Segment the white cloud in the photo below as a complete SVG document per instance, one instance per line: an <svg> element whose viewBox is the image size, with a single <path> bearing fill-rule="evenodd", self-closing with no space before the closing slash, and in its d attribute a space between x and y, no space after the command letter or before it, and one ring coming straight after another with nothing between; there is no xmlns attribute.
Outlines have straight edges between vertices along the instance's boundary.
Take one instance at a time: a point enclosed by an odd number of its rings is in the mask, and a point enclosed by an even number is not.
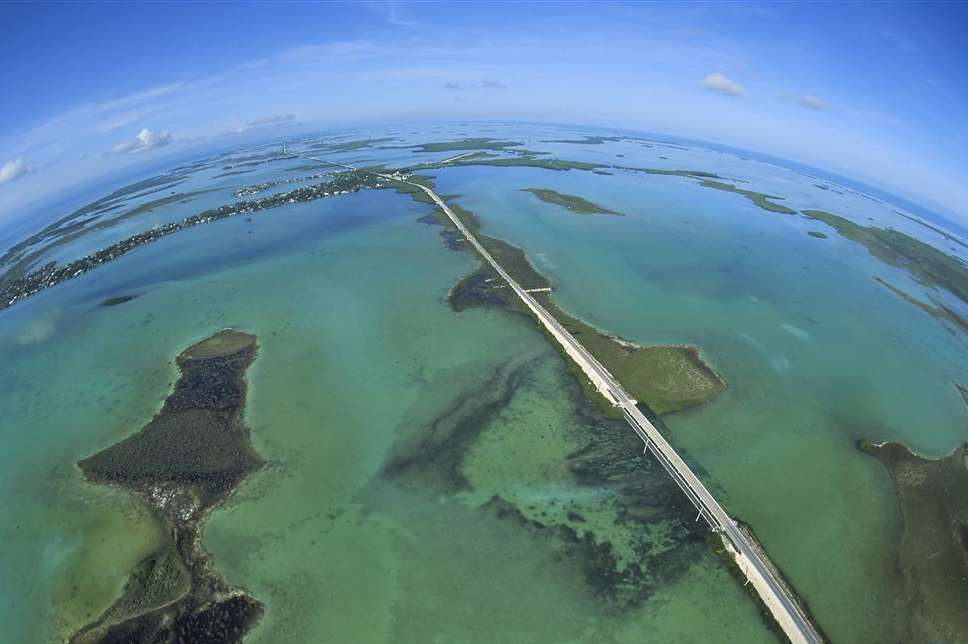
<svg viewBox="0 0 968 644"><path fill-rule="evenodd" d="M121 142L113 146L111 152L116 155L128 153L134 153L166 145L170 142L171 136L169 131L157 132L144 127L134 139Z"/></svg>
<svg viewBox="0 0 968 644"><path fill-rule="evenodd" d="M804 107L815 110L824 110L827 106L826 102L822 99L813 95L803 95L798 98L798 102Z"/></svg>
<svg viewBox="0 0 968 644"><path fill-rule="evenodd" d="M403 16L402 6L400 2L393 0L387 0L383 2L373 2L368 4L370 8L383 16L389 24L400 27L412 27L417 26L417 22Z"/></svg>
<svg viewBox="0 0 968 644"><path fill-rule="evenodd" d="M507 89L508 85L501 81L493 79L489 79L478 82L470 83L466 83L455 81L447 81L443 83L444 88L456 91L461 91L471 89Z"/></svg>
<svg viewBox="0 0 968 644"><path fill-rule="evenodd" d="M707 74L702 81L702 86L708 89L726 94L732 96L742 96L744 93L744 88L740 85L723 74L718 72Z"/></svg>
<svg viewBox="0 0 968 644"><path fill-rule="evenodd" d="M292 123L295 119L295 114L278 114L259 117L248 121L244 124L233 129L231 133L242 133L250 130L256 128L276 126Z"/></svg>
<svg viewBox="0 0 968 644"><path fill-rule="evenodd" d="M246 124L247 128L257 127L287 123L295 119L295 114L280 114L276 115L265 116L250 120Z"/></svg>
<svg viewBox="0 0 968 644"><path fill-rule="evenodd" d="M17 158L6 162L0 165L0 184L15 180L31 172L34 169L22 158Z"/></svg>

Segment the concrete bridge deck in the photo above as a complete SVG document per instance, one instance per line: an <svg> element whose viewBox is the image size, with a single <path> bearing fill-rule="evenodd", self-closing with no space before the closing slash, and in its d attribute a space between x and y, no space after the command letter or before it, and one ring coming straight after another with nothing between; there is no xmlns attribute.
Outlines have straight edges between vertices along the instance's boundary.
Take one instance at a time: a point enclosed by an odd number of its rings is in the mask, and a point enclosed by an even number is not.
<svg viewBox="0 0 968 644"><path fill-rule="evenodd" d="M420 189L440 208L478 253L507 284L562 347L565 352L581 369L602 395L622 411L624 418L643 442L645 451L652 453L697 509L698 513L720 538L742 573L754 588L764 604L790 641L795 644L820 644L824 640L795 598L780 579L762 549L754 544L716 500L702 482L651 422L608 370L569 333L528 291L524 289L505 271L439 196L431 189L419 183L380 173L371 173L389 181L398 181ZM305 157L318 162L327 163L352 170L357 168L312 157Z"/></svg>

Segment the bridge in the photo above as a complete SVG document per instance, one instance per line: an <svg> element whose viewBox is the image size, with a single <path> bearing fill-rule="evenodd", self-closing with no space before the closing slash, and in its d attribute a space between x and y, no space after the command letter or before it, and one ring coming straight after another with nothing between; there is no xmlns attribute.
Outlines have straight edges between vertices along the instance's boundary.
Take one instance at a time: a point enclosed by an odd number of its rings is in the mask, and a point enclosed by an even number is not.
<svg viewBox="0 0 968 644"><path fill-rule="evenodd" d="M696 519L702 518L719 537L741 572L745 576L788 639L794 644L821 644L824 640L792 593L782 581L766 554L738 525L725 511L687 464L638 407L636 402L622 387L615 377L588 351L525 289L508 274L440 197L428 186L393 175L365 170L304 155L307 159L352 170L369 172L388 181L398 181L420 189L439 207L475 250L515 293L543 327L550 333L604 397L622 412L623 417L643 442L645 453L651 452L696 508L698 512Z"/></svg>

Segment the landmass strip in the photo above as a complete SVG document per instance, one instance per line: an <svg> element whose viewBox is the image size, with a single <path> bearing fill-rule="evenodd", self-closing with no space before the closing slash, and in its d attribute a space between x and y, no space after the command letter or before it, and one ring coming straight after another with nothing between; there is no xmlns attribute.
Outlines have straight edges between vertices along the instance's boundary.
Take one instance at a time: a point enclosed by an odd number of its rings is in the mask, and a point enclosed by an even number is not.
<svg viewBox="0 0 968 644"><path fill-rule="evenodd" d="M899 232L859 226L842 217L821 211L803 211L803 217L825 222L843 236L867 247L871 253L884 261L912 272L917 280L932 288L940 286L950 289L953 281L961 281L962 286L965 275L964 267L956 260L930 247L926 249L918 247L912 253L908 241L922 243ZM724 190L728 189L720 186L721 182L708 182L704 179L719 178L712 174L682 170L654 170L590 164L549 159L518 158L508 159L490 159L474 154L446 160L449 164L456 165L470 164L493 165L516 165L542 167L553 170L577 170L596 171L604 167L632 171L639 171L651 174L667 174L700 180L701 186ZM770 195L737 189L728 191L740 193L765 210L786 214L793 214L796 212L784 207L776 209L767 206L768 199L779 199ZM929 265L936 262L945 265L939 270L930 270L924 273L917 268L923 264L912 261L918 254L917 260L926 261ZM888 283L878 280L885 286L913 305L918 306L917 300L905 296L902 291L891 287ZM490 278L482 274L476 276L483 283L482 292L496 293L498 289L485 283ZM137 236L124 240L133 242L134 247L154 241L163 235L159 235L140 242L136 240ZM0 293L9 285L10 271L0 279ZM945 317L953 322L964 319L954 314L950 317L945 310ZM7 302L6 298L0 297L0 309L14 302ZM441 167L444 162L435 164L427 164L426 167ZM964 291L956 286L955 295L962 295ZM119 253L104 260L109 261L123 253ZM69 274L62 279L69 279L76 274ZM57 281L48 284L42 284L42 288L52 285ZM29 295L41 289L35 289L23 296ZM231 212L223 216L231 216L239 212ZM923 250L927 250L929 257L924 257ZM930 314L929 307L920 307ZM762 195L762 199L756 199L753 195ZM930 256L931 250L939 255ZM177 228L169 232L182 228L176 224ZM950 280L953 275L958 280ZM587 342L588 338L584 336L583 341ZM816 232L818 237L824 233ZM206 223L199 221L191 224ZM275 205L281 205L286 202L280 202ZM948 268L954 268L953 274ZM349 172L341 174L353 174Z"/></svg>
<svg viewBox="0 0 968 644"><path fill-rule="evenodd" d="M908 271L918 282L931 289L944 288L968 306L968 269L962 261L899 231L859 225L842 216L819 210L798 211L778 203L781 197L738 187L717 174L701 170L646 168L537 157L542 153L519 148L522 143L484 138L403 147L422 152L477 150L440 161L413 164L397 169L376 166L357 170L341 164L314 158L312 168L339 167L347 171L338 173L330 181L255 200L229 204L134 235L85 257L62 265L52 262L33 268L45 250L41 249L19 259L0 277L0 310L51 286L79 276L130 251L182 229L228 217L373 187L385 187L383 177L405 178L422 170L458 166L531 167L559 171L575 170L602 173L620 171L659 176L675 176L693 180L700 186L741 195L762 209L776 214L797 215L826 224L842 236L865 247L874 256L891 265ZM905 301L939 320L951 332L962 331L968 334L968 316L942 303L926 304L883 281L877 280ZM155 190L185 180L185 174L167 178L157 177L118 191L81 209L61 222L95 211L97 206L115 204L121 196L137 187ZM548 189L532 188L531 192L543 200L562 205L576 213L589 206L603 214L607 210L574 195L564 195ZM328 152L352 151L395 139L384 138L320 144L307 148ZM25 250L28 241L50 238L56 234L55 223L9 250L1 259L4 263ZM239 189L239 195L252 194L289 181L289 179ZM256 163L296 158L293 154L267 155ZM669 145L635 137L621 137L648 145ZM491 157L485 150L513 153L512 157ZM585 143L601 144L610 138L586 137ZM828 235L822 231L813 230L806 233L821 240ZM307 180L324 174L318 173L292 180ZM69 239L85 231L70 232Z"/></svg>
<svg viewBox="0 0 968 644"><path fill-rule="evenodd" d="M794 644L823 642L819 631L783 581L761 547L729 517L703 484L650 421L642 413L637 404L597 359L590 353L536 300L509 275L447 204L430 187L412 180L400 180L398 176L374 173L389 181L399 181L421 191L437 205L474 249L513 291L548 333L579 368L604 398L617 408L645 444L646 453L651 447L655 456L699 511L699 517L704 518L718 535L740 570L755 589L761 599L788 639ZM352 166L334 164L353 170Z"/></svg>
<svg viewBox="0 0 968 644"><path fill-rule="evenodd" d="M249 432L242 419L246 398L245 373L257 354L257 337L227 328L184 350L176 359L181 375L158 414L137 433L77 463L89 482L121 486L149 505L170 536L165 545L133 570L119 598L94 623L87 625L72 637L71 644L102 644L126 642L151 642L155 644L238 642L264 612L262 604L238 588L231 587L214 569L211 558L201 545L201 534L207 514L229 497L237 486L265 463L250 445Z"/></svg>
<svg viewBox="0 0 968 644"><path fill-rule="evenodd" d="M561 206L577 214L588 215L598 214L609 215L621 215L621 213L605 208L578 196L560 193L551 189L533 188L528 188L523 190L532 194L543 202Z"/></svg>
<svg viewBox="0 0 968 644"><path fill-rule="evenodd" d="M29 269L33 256L22 259L9 269L0 279L0 311L16 302L62 282L82 275L139 247L156 241L180 230L242 214L249 214L287 204L310 201L321 198L353 192L369 187L380 187L383 183L372 174L356 172L341 172L329 181L258 199L228 204L185 218L180 222L172 222L129 237L85 257L62 265L52 261L36 269Z"/></svg>

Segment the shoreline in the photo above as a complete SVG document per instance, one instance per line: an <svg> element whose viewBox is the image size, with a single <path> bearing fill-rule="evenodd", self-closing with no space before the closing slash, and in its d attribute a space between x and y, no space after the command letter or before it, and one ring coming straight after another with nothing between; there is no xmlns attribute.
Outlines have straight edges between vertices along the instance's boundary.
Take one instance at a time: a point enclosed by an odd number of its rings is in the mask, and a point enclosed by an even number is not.
<svg viewBox="0 0 968 644"><path fill-rule="evenodd" d="M223 642L239 642L265 612L262 603L226 581L216 569L211 555L203 546L202 537L208 517L230 498L240 484L266 463L251 446L249 431L243 420L247 389L246 373L259 351L256 336L226 328L182 350L175 359L181 373L159 411L138 431L77 462L86 482L126 491L134 502L142 504L161 524L166 537L154 552L132 569L118 598L97 618L73 633L70 644L99 644L133 639L162 642L203 640L214 637Z"/></svg>
<svg viewBox="0 0 968 644"><path fill-rule="evenodd" d="M728 388L728 382L714 367L703 359L700 347L686 343L642 345L601 330L562 309L553 299L550 280L537 270L524 251L509 242L482 234L480 222L475 215L458 204L449 203L455 213L524 288L543 289L533 295L571 334L582 337L587 347L629 390L651 413L657 416L694 407L710 401ZM527 314L522 304L505 289L495 273L482 260L477 268L459 280L448 292L448 301L456 312L475 307L493 307ZM623 416L599 392L577 367L566 359L566 365L580 383L586 396L597 404L606 418L619 419ZM454 225L439 212L434 212L436 222L442 226L441 237L447 248L470 251L469 247L453 243ZM404 184L384 187L410 196L421 203L433 203L419 189ZM433 186L432 178L414 175L411 180ZM563 353L560 344L549 338L558 352ZM423 223L430 223L428 215L418 219ZM538 330L547 336L547 332L540 324Z"/></svg>

